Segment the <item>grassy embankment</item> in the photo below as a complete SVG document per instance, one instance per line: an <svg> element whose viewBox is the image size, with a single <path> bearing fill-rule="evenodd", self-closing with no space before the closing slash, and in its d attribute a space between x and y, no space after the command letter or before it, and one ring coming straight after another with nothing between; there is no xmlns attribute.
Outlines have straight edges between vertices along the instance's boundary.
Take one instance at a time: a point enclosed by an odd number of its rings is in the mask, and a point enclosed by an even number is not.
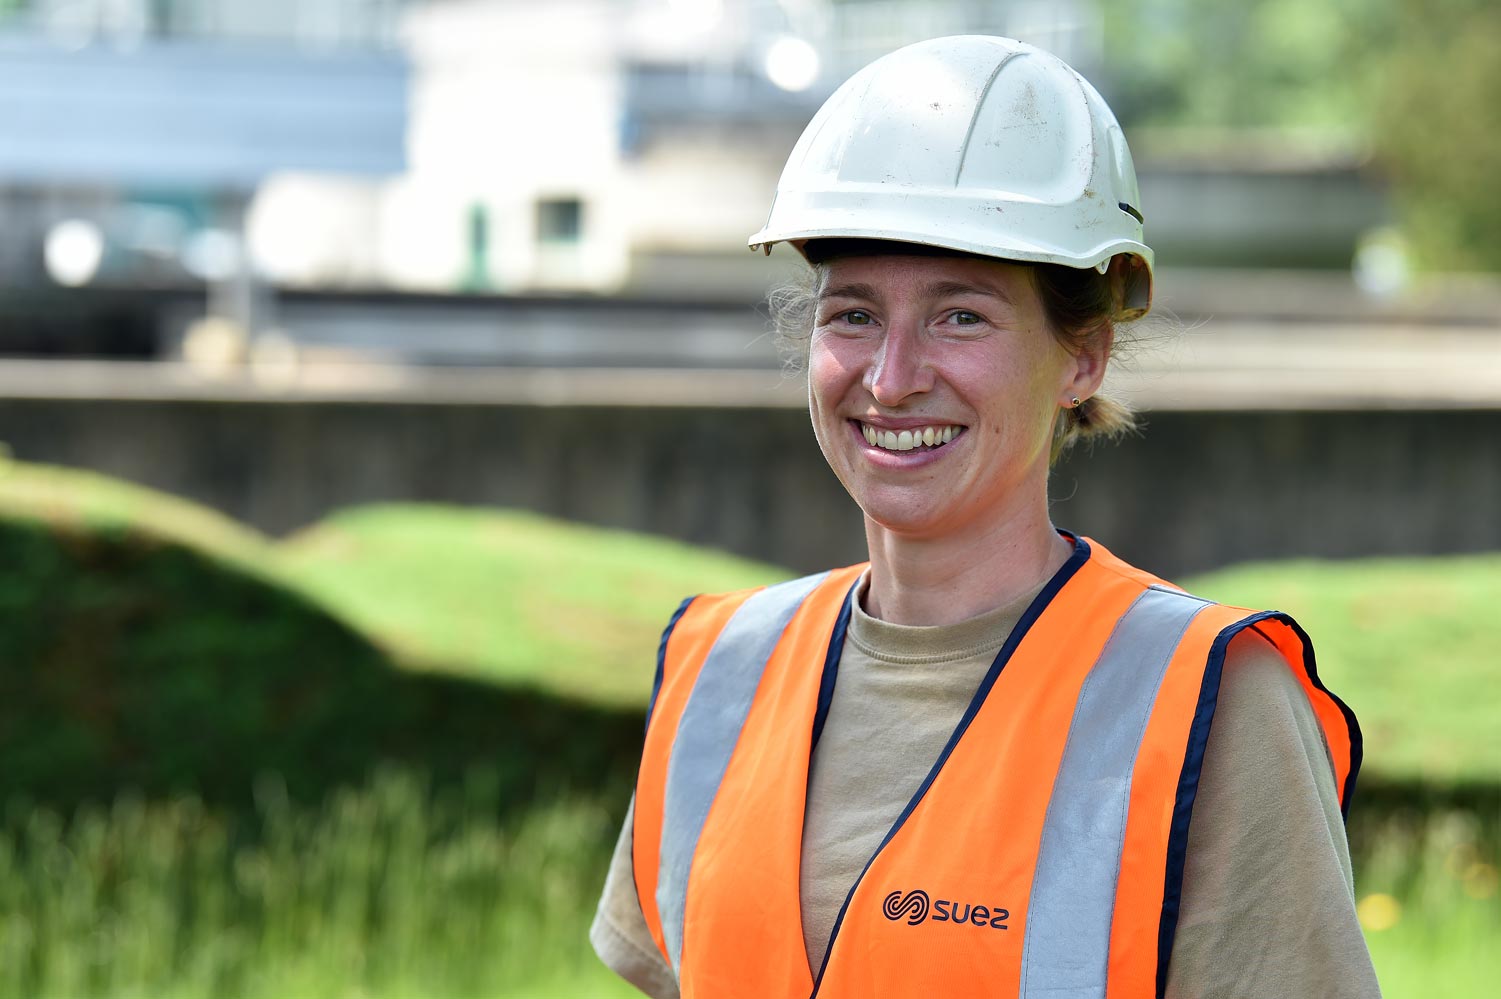
<svg viewBox="0 0 1501 999"><path fill-rule="evenodd" d="M347 512L279 545L193 506L92 476L11 464L0 472L0 548L19 569L0 589L0 621L9 637L3 686L15 706L0 716L9 758L17 735L36 732L17 712L51 723L48 712L87 716L10 784L0 847L0 995L631 995L590 957L582 941L629 777L633 718L648 687L658 629L684 593L771 581L776 570L666 542L503 513L392 506ZM1190 583L1206 596L1293 611L1318 639L1323 677L1354 704L1366 725L1371 792L1382 808L1354 818L1362 915L1388 996L1477 995L1501 974L1501 958L1487 944L1498 932L1495 795L1443 791L1501 783L1501 758L1489 689L1501 627L1485 612L1501 595L1501 558L1244 567ZM267 753L288 774L255 776L244 745L220 730L294 744L297 754ZM72 780L69 769L138 776L143 792L112 795L96 780ZM264 676L275 697L223 678L226 671ZM61 693L17 663L76 679ZM156 725L126 725L130 706L157 714ZM203 713L213 716L185 748L181 732ZM527 752L559 757L559 767L514 757ZM172 762L164 776L148 761L153 753Z"/></svg>

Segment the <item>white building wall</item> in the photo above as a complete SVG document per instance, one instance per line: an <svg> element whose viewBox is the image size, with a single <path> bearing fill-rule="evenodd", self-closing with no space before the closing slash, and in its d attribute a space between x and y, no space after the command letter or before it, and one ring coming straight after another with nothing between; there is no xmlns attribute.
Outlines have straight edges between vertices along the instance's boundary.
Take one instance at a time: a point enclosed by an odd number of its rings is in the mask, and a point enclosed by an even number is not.
<svg viewBox="0 0 1501 999"><path fill-rule="evenodd" d="M404 33L414 72L408 149L411 173L388 188L390 209L383 221L387 279L397 285L430 287L460 283L468 259L471 212L481 209L488 223L488 279L495 288L609 289L619 284L626 269L627 237L620 220L619 79L612 0L553 0L547 4L462 0L424 5L411 13ZM582 204L582 232L576 245L541 246L536 228L538 199L578 198ZM457 256L451 245L454 232L459 234Z"/></svg>
<svg viewBox="0 0 1501 999"><path fill-rule="evenodd" d="M954 31L1011 29L1089 60L1098 22L1093 0L1053 0L1049 3L990 0L894 0L841 4L817 0L444 0L410 7L400 34L411 68L407 174L363 185L376 207L367 250L337 262L331 249L303 255L318 260L301 271L307 284L368 270L368 282L415 290L671 291L670 286L756 289L760 272L743 243L764 221L783 162L804 122L794 105L753 114L716 108L710 84L684 105L691 112L678 121L676 105L632 107L630 66L679 66L701 71L708 83L757 69L771 38L799 32L819 48L827 68L813 90L825 92L866 59L917 38ZM544 241L537 230L539 200L576 198L583 208L577 241ZM261 192L261 200L304 196L292 178ZM329 219L327 231L363 232L351 219ZM485 229L484 254L474 250L476 219ZM347 209L361 199L340 199Z"/></svg>

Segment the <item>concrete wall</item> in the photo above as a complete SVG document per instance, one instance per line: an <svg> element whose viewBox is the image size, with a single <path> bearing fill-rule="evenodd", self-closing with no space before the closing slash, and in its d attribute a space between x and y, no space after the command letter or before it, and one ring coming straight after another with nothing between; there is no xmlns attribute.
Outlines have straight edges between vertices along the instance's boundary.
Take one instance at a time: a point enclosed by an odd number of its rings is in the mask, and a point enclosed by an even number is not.
<svg viewBox="0 0 1501 999"><path fill-rule="evenodd" d="M197 499L271 533L290 532L341 506L384 499L522 506L572 519L675 536L807 570L861 559L864 541L858 513L822 462L803 413L793 410L678 409L344 404L11 400L0 402L0 437L18 459L91 468ZM1145 436L1076 456L1054 475L1055 522L1107 542L1119 555L1173 576L1242 560L1296 555L1332 556L1501 550L1501 411L1462 412L1162 413L1151 415Z"/></svg>

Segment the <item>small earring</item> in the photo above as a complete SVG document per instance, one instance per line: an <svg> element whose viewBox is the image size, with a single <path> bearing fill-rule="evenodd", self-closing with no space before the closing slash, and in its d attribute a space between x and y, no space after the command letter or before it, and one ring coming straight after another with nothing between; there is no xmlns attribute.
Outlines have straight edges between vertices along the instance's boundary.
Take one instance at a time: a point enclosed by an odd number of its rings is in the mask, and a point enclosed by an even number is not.
<svg viewBox="0 0 1501 999"><path fill-rule="evenodd" d="M1078 408L1082 403L1081 399L1076 396L1071 398L1071 408Z"/></svg>

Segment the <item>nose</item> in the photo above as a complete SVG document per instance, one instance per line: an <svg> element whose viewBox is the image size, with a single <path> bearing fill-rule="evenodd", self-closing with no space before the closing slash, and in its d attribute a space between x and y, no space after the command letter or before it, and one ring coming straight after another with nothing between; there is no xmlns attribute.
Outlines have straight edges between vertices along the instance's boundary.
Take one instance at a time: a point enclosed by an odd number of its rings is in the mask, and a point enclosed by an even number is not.
<svg viewBox="0 0 1501 999"><path fill-rule="evenodd" d="M865 372L863 384L879 404L886 407L895 407L911 397L930 391L933 386L933 373L924 355L923 329L919 320L906 320L889 324L879 348Z"/></svg>

